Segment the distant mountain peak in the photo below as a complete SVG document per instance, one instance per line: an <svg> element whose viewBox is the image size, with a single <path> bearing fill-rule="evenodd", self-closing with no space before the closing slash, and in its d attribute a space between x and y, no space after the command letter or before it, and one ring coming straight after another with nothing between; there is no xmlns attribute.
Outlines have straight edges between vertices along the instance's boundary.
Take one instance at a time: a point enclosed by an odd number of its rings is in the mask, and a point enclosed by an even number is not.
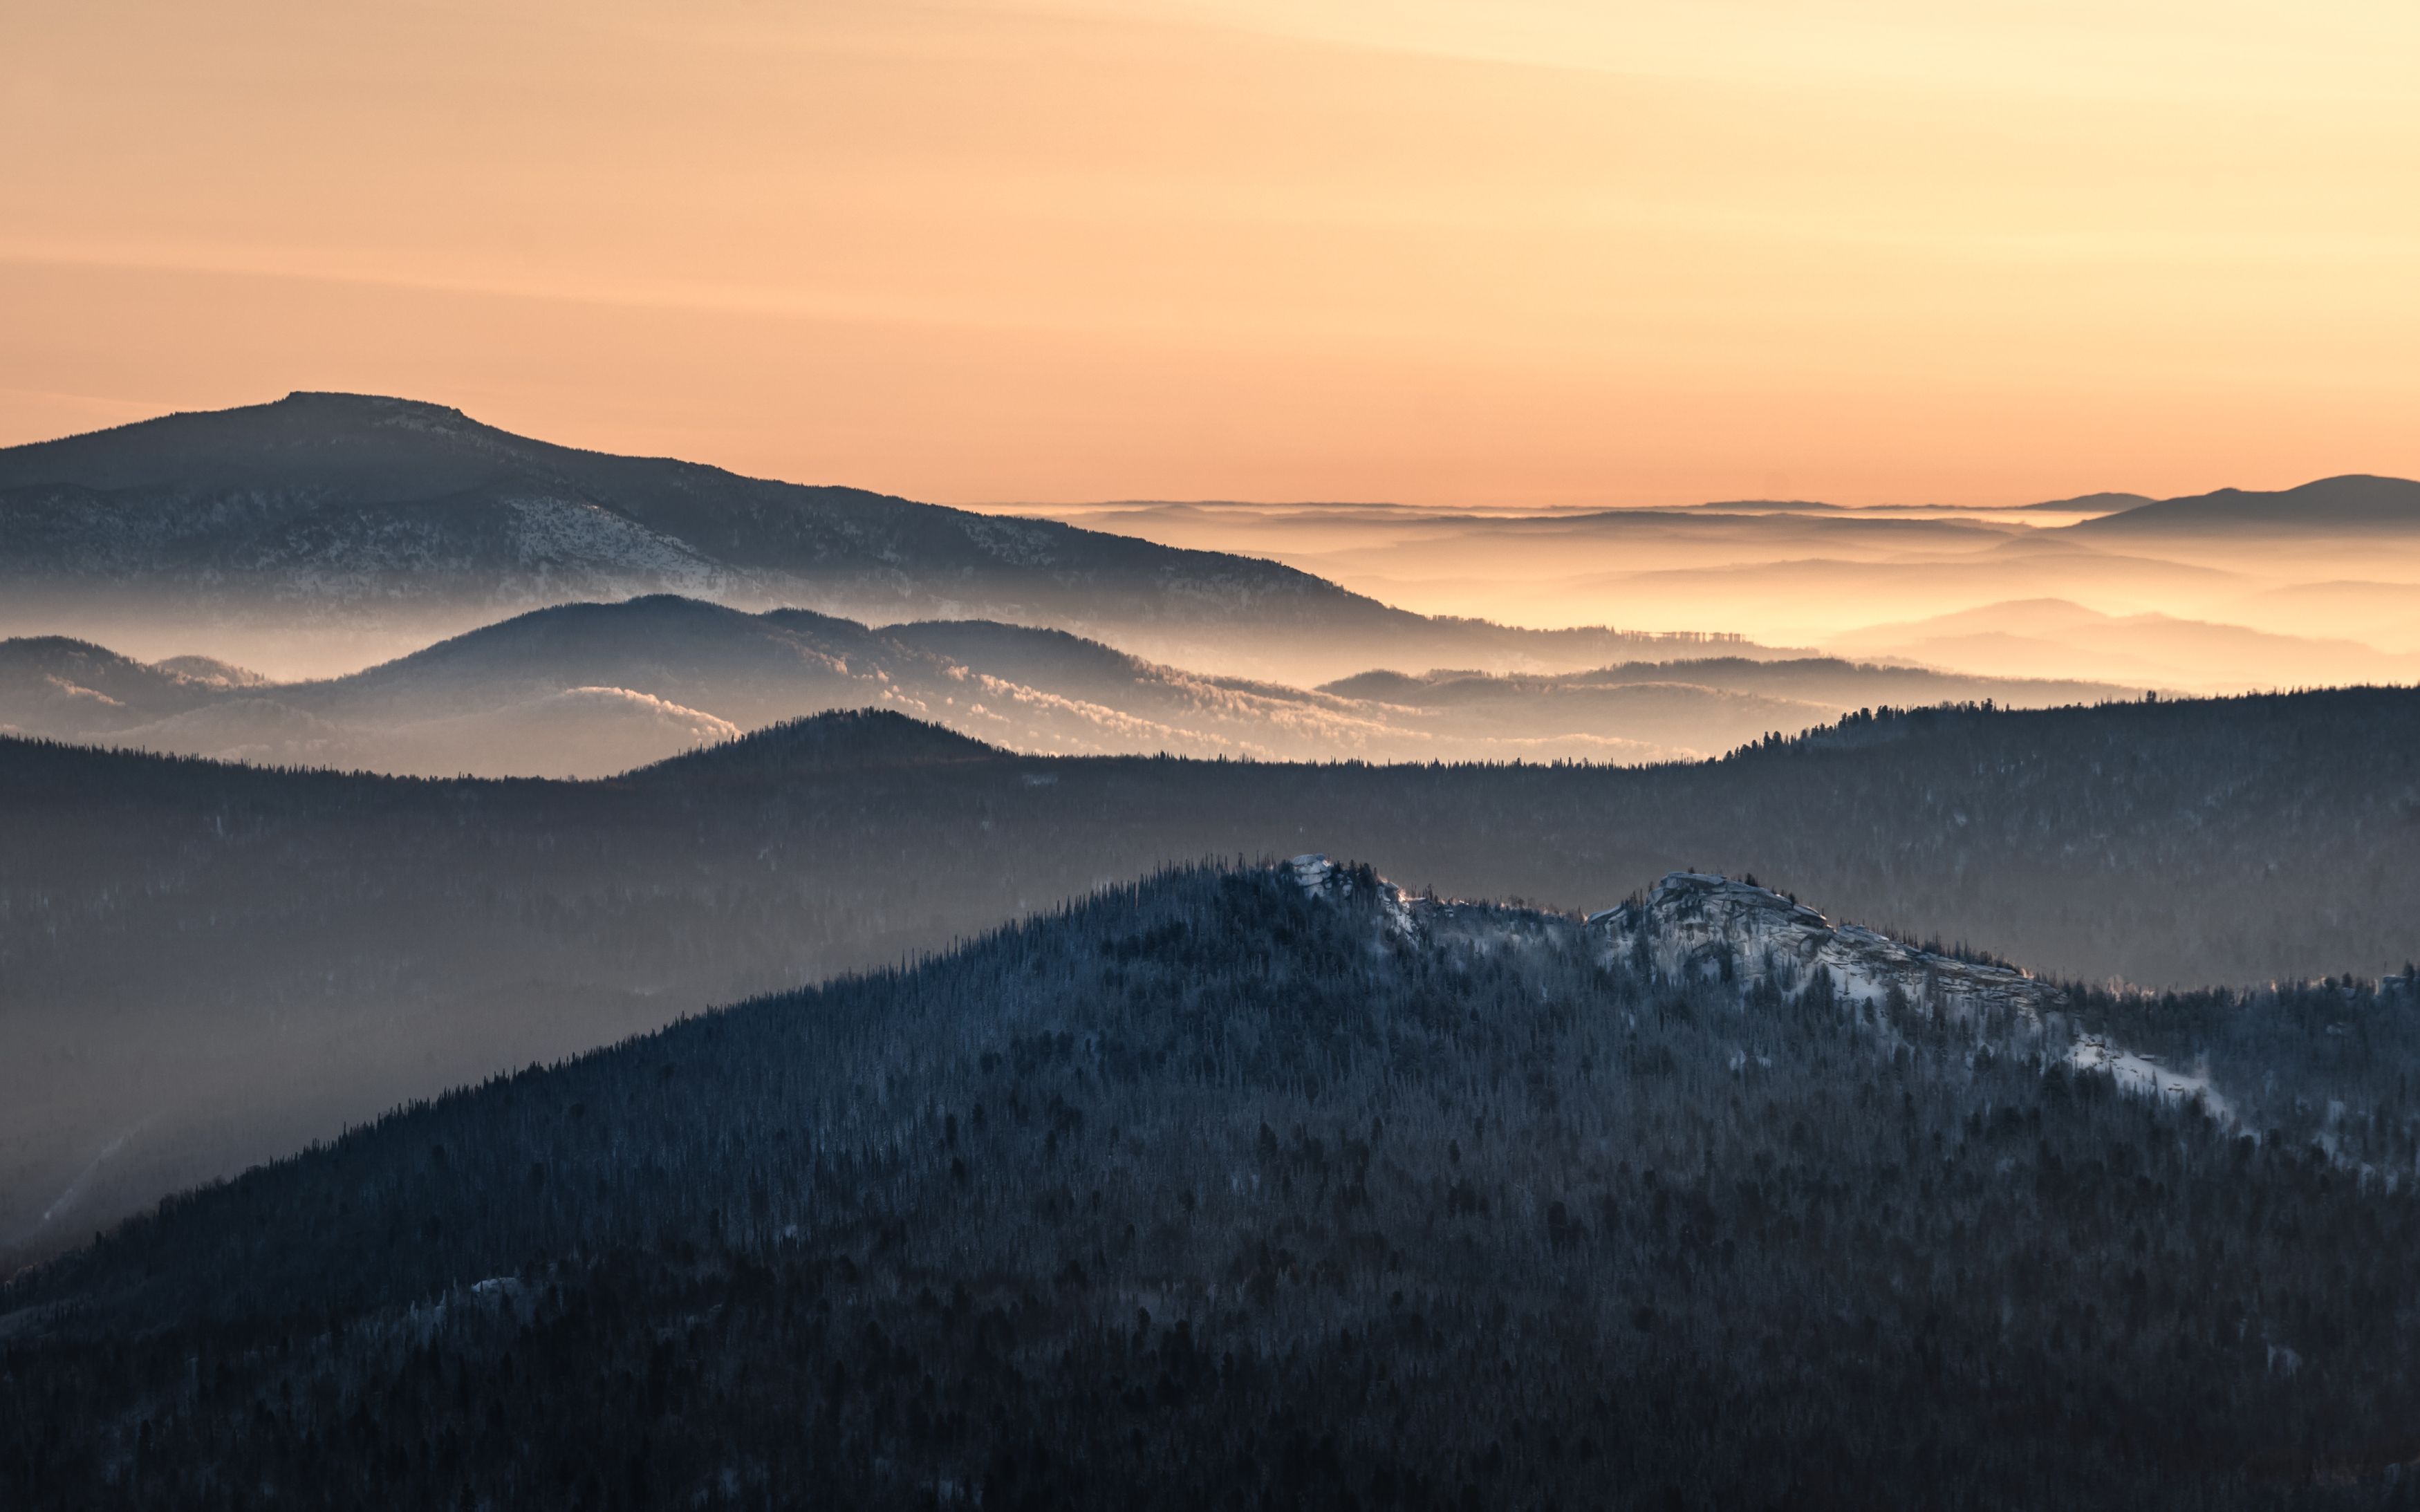
<svg viewBox="0 0 2420 1512"><path fill-rule="evenodd" d="M2162 500L2067 528L2081 532L2099 534L2161 534L2214 532L2237 533L2328 532L2351 532L2383 529L2400 532L2420 528L2420 482L2386 475L2350 473L2325 477L2276 491L2225 487L2202 494Z"/></svg>

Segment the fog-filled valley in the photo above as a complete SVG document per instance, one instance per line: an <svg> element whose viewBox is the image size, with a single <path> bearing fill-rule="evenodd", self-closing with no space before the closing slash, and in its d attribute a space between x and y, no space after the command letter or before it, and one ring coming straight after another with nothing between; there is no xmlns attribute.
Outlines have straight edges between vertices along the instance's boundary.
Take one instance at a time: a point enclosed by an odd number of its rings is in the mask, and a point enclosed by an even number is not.
<svg viewBox="0 0 2420 1512"><path fill-rule="evenodd" d="M2420 680L2420 483L2354 474L2274 491L2232 490L2167 501L2108 493L2014 508L1859 508L1776 501L1711 502L1673 508L1531 512L1385 505L1137 503L1018 506L1018 511L1181 548L1264 555L1405 608L1546 625L1590 623L1614 601L1637 624L1740 633L1768 643L1913 661L1974 674L2137 681L2168 689L2221 692L2346 682Z"/></svg>
<svg viewBox="0 0 2420 1512"><path fill-rule="evenodd" d="M2420 1322L2406 1278L2420 1217L2420 485L2364 476L2169 499L2116 491L1996 508L1747 501L1617 510L1136 503L972 510L533 441L435 403L303 392L0 453L0 1506L2377 1506L2420 1485Z"/></svg>

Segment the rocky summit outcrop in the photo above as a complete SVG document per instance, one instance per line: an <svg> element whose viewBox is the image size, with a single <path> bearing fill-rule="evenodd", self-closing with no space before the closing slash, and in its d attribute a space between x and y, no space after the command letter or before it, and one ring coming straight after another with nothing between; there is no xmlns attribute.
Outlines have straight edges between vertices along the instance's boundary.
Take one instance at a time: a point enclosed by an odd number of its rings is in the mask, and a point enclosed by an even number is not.
<svg viewBox="0 0 2420 1512"><path fill-rule="evenodd" d="M1668 977L1733 978L1748 985L1768 984L1790 996L1806 991L1823 975L1837 1000L1870 1006L1886 1005L1896 992L1905 1003L1963 1020L2004 1011L2035 1023L2062 997L2057 989L2017 970L1916 949L1859 926L1833 923L1817 910L1751 883L1702 873L1677 871L1665 876L1647 897L1590 916L1589 928L1602 933L1605 956L1649 966Z"/></svg>
<svg viewBox="0 0 2420 1512"><path fill-rule="evenodd" d="M1569 916L1523 907L1409 894L1363 865L1341 865L1315 852L1291 857L1282 869L1306 895L1342 907L1366 907L1375 919L1373 949L1394 942L1472 961L1557 947L1578 932L1602 965L1624 967L1677 986L1693 983L1744 994L1768 990L1794 1002L1819 1002L1874 1021L1888 1043L1915 1022L1959 1025L1973 1041L2087 1074L2106 1075L2119 1091L2196 1107L2223 1125L2239 1122L2238 1103L2215 1086L2205 1066L2168 1065L2081 1024L2069 992L2010 966L1915 947L1857 925L1835 924L1817 910L1751 882L1693 872L1668 872L1647 895L1575 921Z"/></svg>
<svg viewBox="0 0 2420 1512"><path fill-rule="evenodd" d="M1366 867L1339 867L1323 853L1310 853L1292 857L1285 865L1295 882L1310 896L1341 903L1365 890L1373 893L1377 913L1387 930L1409 939L1419 933L1421 921L1416 917L1415 906L1426 903L1426 912L1434 916L1441 911L1433 900L1418 900Z"/></svg>
<svg viewBox="0 0 2420 1512"><path fill-rule="evenodd" d="M1833 923L1819 911L1753 883L1696 872L1668 873L1646 897L1589 916L1584 928L1596 938L1601 960L1652 971L1670 980L1736 981L1744 990L1766 986L1792 999L1813 989L1846 1006L1913 1009L1963 1022L2014 1021L2035 1028L2062 1003L2062 991L2017 969L1913 947L1861 926ZM1339 866L1322 853L1293 856L1284 866L1307 894L1341 903L1368 891L1386 928L1401 936L1479 948L1572 927L1561 915L1410 895L1365 867Z"/></svg>

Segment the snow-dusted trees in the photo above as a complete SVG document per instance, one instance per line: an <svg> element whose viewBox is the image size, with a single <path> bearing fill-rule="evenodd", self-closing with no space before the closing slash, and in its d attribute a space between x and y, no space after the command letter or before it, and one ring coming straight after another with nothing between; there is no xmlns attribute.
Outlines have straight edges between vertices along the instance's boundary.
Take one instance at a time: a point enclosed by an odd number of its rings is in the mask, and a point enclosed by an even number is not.
<svg viewBox="0 0 2420 1512"><path fill-rule="evenodd" d="M1367 874L1313 897L1285 870L1179 872L1007 929L945 959L739 1006L557 1069L498 1079L189 1198L15 1288L1 1307L32 1307L0 1351L0 1498L13 1504L185 1505L256 1486L306 1504L372 1497L387 1504L1007 1505L1902 1504L2273 1505L2319 1475L2376 1480L2408 1447L2416 1324L2402 1303L2420 1227L2411 1185L2358 1167L2410 1135L2381 1077L2347 1081L2335 1155L2288 1137L2255 1142L2191 1106L2125 1093L2004 1029L1849 1010L1822 991L1637 974L1569 918L1473 907L1430 912L1405 934ZM2362 987L2360 1016L2262 996L2162 1011L2194 1033L2230 1014L2271 1015L2254 1041L2314 1095L2336 1068L2329 1024L2365 1022L2372 1058L2411 1061L2411 1015ZM2157 1005L2077 994L2073 1014L2147 1031Z"/></svg>

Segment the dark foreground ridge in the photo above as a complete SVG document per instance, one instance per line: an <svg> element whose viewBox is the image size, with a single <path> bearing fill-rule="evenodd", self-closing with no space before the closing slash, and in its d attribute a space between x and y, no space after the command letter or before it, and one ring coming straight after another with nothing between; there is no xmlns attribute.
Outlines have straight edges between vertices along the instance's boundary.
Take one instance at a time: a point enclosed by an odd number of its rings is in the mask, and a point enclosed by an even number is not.
<svg viewBox="0 0 2420 1512"><path fill-rule="evenodd" d="M11 1287L0 1324L0 1502L12 1506L1104 1507L1853 1506L2194 1508L2392 1505L2420 1448L2408 1263L2419 1242L2412 1088L2374 1069L2413 1060L2413 983L2130 1003L1909 949L1722 878L1685 874L1601 919L1406 897L1360 869L1307 856L1279 868L1175 872L1001 932L950 957L715 1012L557 1068L498 1079L182 1199ZM2135 1033L2229 1034L2257 1019L2273 1092L2126 1079ZM2263 1128L2314 1099L2336 1103L2323 1126Z"/></svg>

